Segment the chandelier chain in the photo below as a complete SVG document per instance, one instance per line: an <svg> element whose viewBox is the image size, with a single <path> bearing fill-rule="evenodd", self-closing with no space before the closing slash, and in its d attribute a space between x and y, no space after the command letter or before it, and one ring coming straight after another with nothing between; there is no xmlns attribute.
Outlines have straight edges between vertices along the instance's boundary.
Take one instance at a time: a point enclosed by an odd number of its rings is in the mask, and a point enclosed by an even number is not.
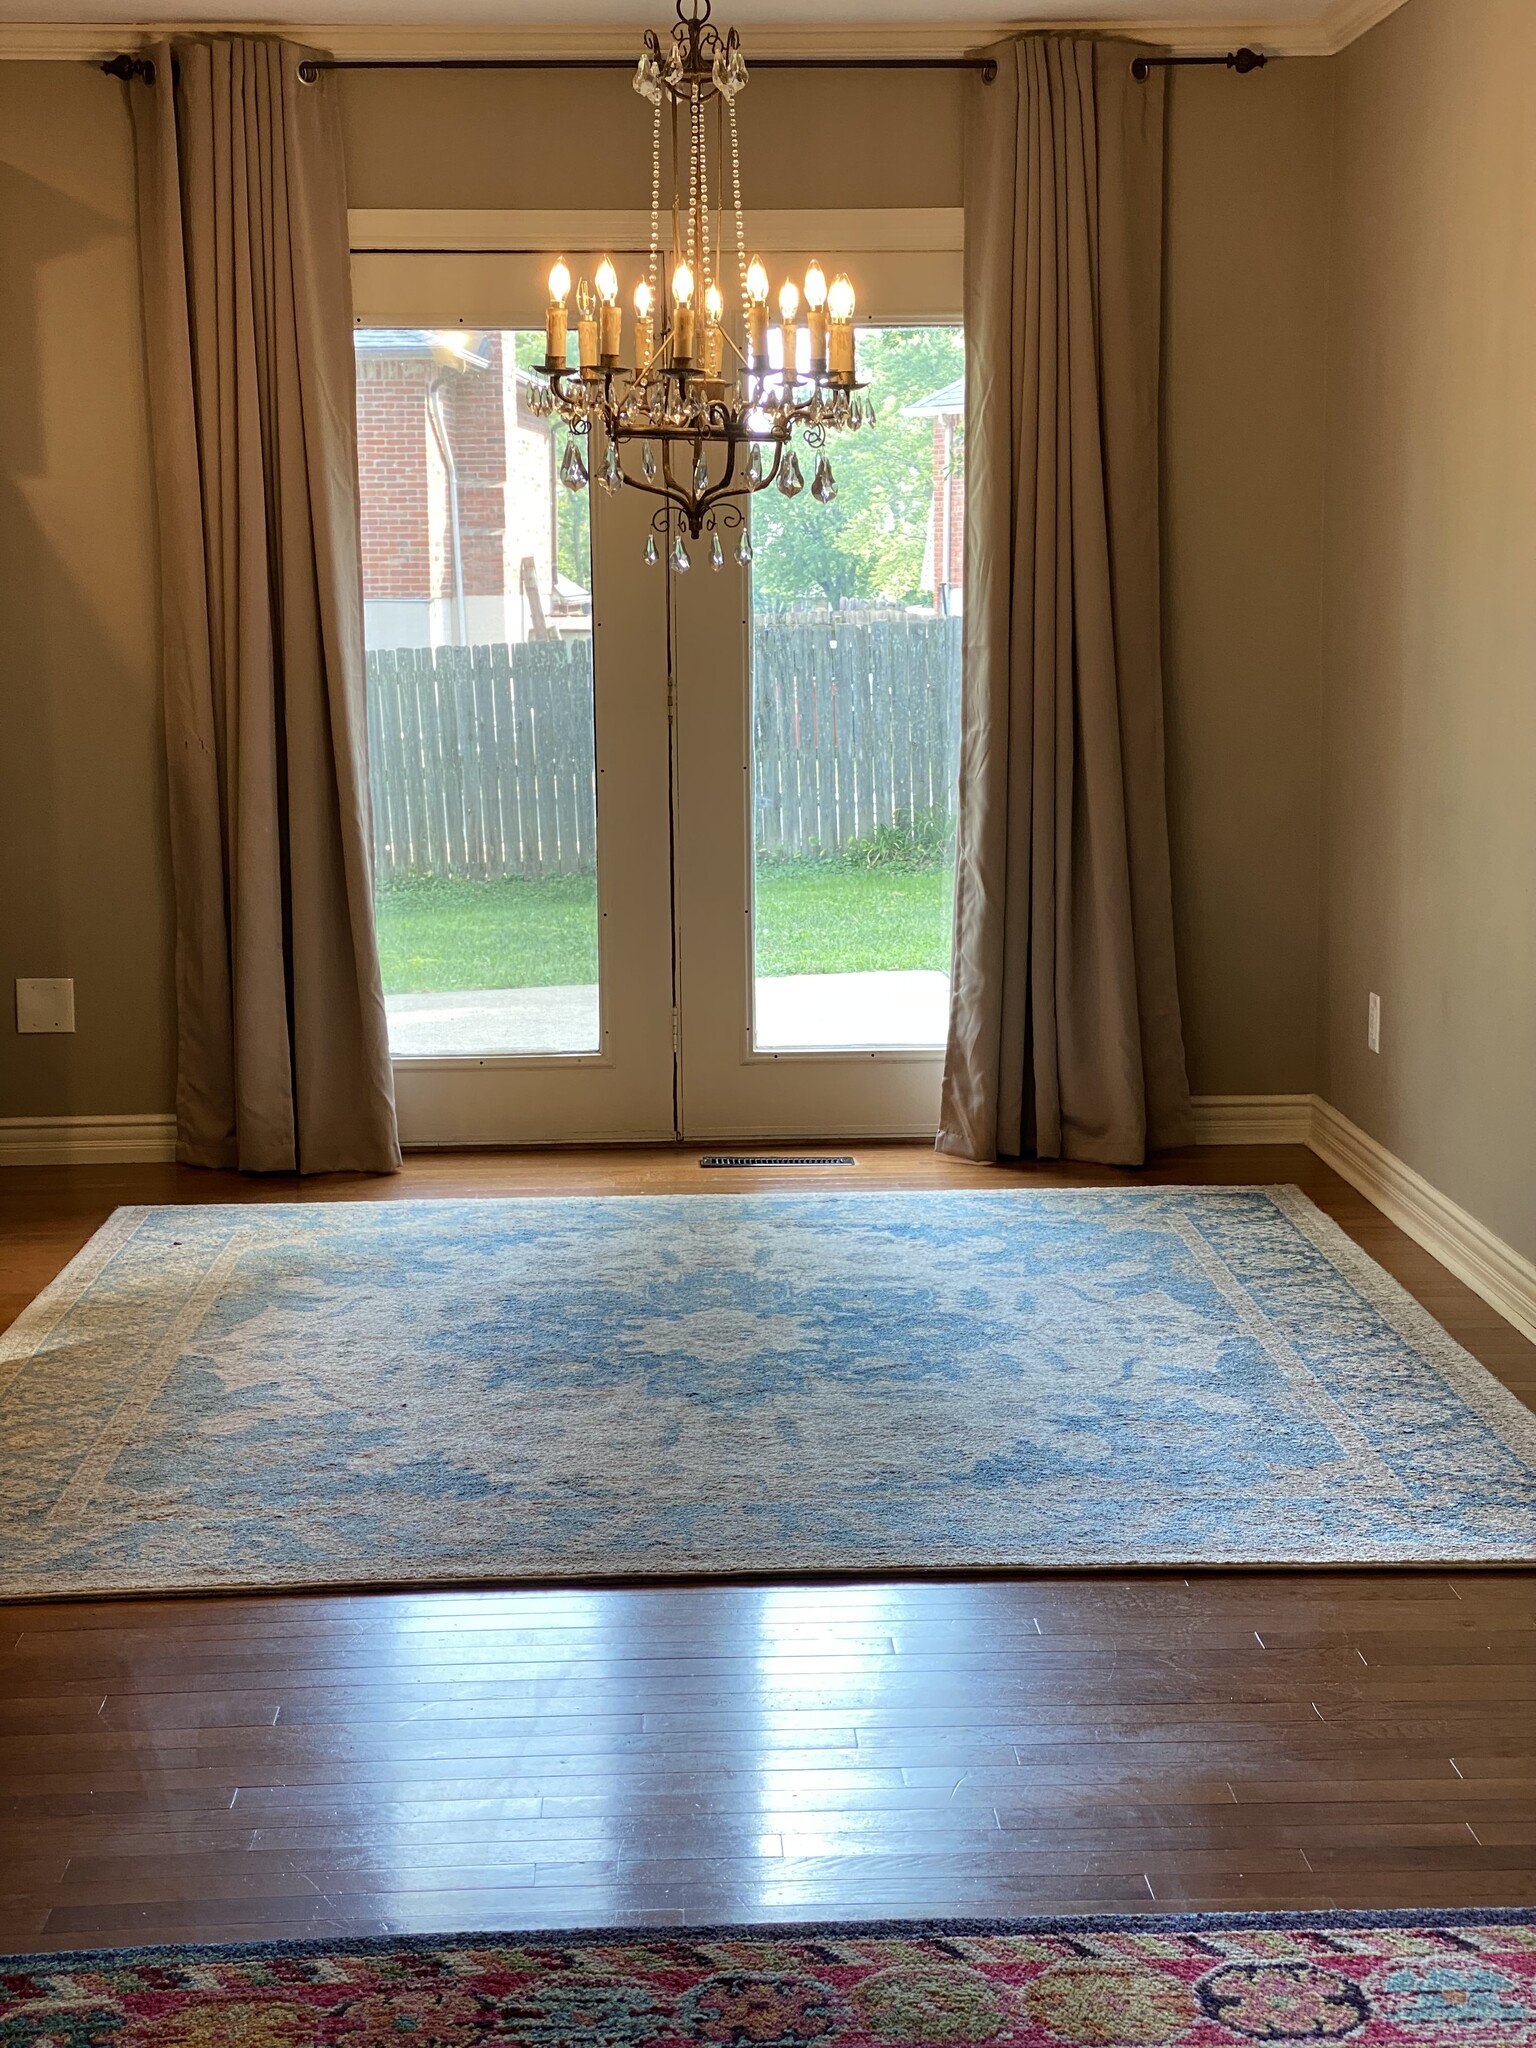
<svg viewBox="0 0 1536 2048"><path fill-rule="evenodd" d="M750 304L750 296L747 278L748 270L741 191L739 140L734 93L726 102L726 117L728 125L732 189L732 201L735 223L742 311L745 320Z"/></svg>
<svg viewBox="0 0 1536 2048"><path fill-rule="evenodd" d="M662 98L658 95L654 105L650 218L650 241L647 277L651 290L653 308L659 308L664 304L661 295L660 225L661 164L662 152ZM644 366L637 362L637 371Z"/></svg>
<svg viewBox="0 0 1536 2048"><path fill-rule="evenodd" d="M551 270L545 357L533 409L567 431L559 481L569 490L634 488L659 501L657 532L676 531L670 557L676 569L689 566L683 536L711 535L710 565L723 567L719 529L741 530L738 565L753 561L745 513L753 494L774 486L788 500L802 492L824 507L838 495L825 446L832 435L874 425L874 413L857 373L852 283L842 272L829 282L818 261L806 270L804 297L793 279L784 280L772 318L767 271L747 250L736 98L748 80L739 36L709 27L710 0L678 0L678 25L668 38L647 30L634 82L637 93L652 102L649 243L644 281L635 294L634 354L626 368L626 331L615 266L607 256L575 291L576 363L568 355L571 275L562 258ZM725 208L732 213L742 316L724 317ZM663 227L664 109L671 126L670 235ZM809 484L794 450L797 437L817 457ZM652 532L645 560L659 560ZM583 449L601 457L590 470Z"/></svg>

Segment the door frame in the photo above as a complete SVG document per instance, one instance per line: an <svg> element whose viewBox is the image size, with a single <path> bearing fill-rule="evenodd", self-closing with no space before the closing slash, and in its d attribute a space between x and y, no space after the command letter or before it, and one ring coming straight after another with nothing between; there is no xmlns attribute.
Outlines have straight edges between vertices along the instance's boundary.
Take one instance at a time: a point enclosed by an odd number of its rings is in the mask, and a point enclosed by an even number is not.
<svg viewBox="0 0 1536 2048"><path fill-rule="evenodd" d="M641 560L649 513L636 494L587 490L593 567L593 711L597 786L599 1050L591 1053L397 1057L392 1060L401 1147L418 1149L624 1142L673 1142L677 1129L671 884L667 636L664 584ZM354 325L542 331L544 317L542 267L499 260L465 288L431 256L354 255ZM574 241L567 246L572 262L594 263Z"/></svg>
<svg viewBox="0 0 1536 2048"><path fill-rule="evenodd" d="M944 1056L940 1050L758 1052L752 1045L750 698L750 621L743 573L689 579L701 602L678 612L673 573L642 564L651 505L637 493L591 490L592 523L601 1051L594 1054L404 1058L393 1061L402 1145L409 1149L816 1136L851 1138L932 1136ZM356 325L538 329L544 313L542 258L557 253L589 269L600 253L642 261L649 216L620 210L354 209L349 216ZM748 214L748 242L774 264L802 270L814 253L856 265L863 299L882 326L960 321L964 216L959 208L765 210ZM708 787L705 749L730 767L726 805L711 812L695 793ZM706 696L705 678L725 665L740 679L737 690ZM597 606L598 560L610 604ZM718 968L735 950L739 976Z"/></svg>
<svg viewBox="0 0 1536 2048"><path fill-rule="evenodd" d="M752 627L749 575L733 570L716 576L694 570L684 583L669 575L673 671L677 704L674 732L674 834L677 850L680 1129L685 1141L933 1138L938 1128L944 1048L761 1050L754 1045ZM772 271L802 272L814 255L856 265L863 286L870 264L884 259L871 326L961 325L961 246L960 210L935 209L914 217L893 212L876 216L869 250L850 240L872 216L841 216L844 239L812 242L803 229L822 225L819 216L781 214L782 242L758 244Z"/></svg>

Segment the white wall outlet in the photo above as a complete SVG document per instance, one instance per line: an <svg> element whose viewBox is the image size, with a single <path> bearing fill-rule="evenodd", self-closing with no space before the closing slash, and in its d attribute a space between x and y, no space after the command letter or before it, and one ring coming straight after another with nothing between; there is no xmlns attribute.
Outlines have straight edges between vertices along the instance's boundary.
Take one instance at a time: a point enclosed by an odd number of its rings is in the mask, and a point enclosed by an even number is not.
<svg viewBox="0 0 1536 2048"><path fill-rule="evenodd" d="M16 1028L19 1033L71 1033L75 1032L74 984L72 978L18 978L16 982Z"/></svg>
<svg viewBox="0 0 1536 2048"><path fill-rule="evenodd" d="M1374 1054L1380 1054L1381 1018L1381 1004L1379 994L1371 992L1368 999L1368 1017L1367 1038L1368 1050Z"/></svg>

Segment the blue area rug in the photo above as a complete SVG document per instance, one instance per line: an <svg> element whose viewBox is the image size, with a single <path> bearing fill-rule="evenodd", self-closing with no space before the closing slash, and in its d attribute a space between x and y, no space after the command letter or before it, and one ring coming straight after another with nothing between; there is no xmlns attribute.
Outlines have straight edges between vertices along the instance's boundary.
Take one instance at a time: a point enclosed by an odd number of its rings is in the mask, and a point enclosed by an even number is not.
<svg viewBox="0 0 1536 2048"><path fill-rule="evenodd" d="M123 1209L0 1343L0 1592L19 1597L148 1590L654 1574L1072 1567L1470 1563L1536 1560L1536 1420L1295 1189L1165 1189L346 1203Z"/></svg>

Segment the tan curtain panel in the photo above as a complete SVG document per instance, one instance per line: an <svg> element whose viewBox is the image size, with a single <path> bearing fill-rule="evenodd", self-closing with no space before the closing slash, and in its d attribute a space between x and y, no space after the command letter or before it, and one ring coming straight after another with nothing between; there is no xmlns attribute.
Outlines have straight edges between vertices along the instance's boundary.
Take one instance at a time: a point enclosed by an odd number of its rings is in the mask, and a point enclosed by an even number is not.
<svg viewBox="0 0 1536 2048"><path fill-rule="evenodd" d="M1041 36L998 45L996 82L971 84L965 177L967 353L965 651L953 995L938 1147L974 1160L1023 1155L1137 1165L1149 1149L1192 1137L1173 949L1160 664L1158 414L1163 178L1164 75L1135 83L1128 44Z"/></svg>
<svg viewBox="0 0 1536 2048"><path fill-rule="evenodd" d="M272 39L197 39L154 47L155 83L133 88L144 299L157 490L178 1004L178 1156L187 1163L261 1171L390 1170L399 1165L386 1026L373 931L349 259L341 139L333 85L298 80L299 49Z"/></svg>

